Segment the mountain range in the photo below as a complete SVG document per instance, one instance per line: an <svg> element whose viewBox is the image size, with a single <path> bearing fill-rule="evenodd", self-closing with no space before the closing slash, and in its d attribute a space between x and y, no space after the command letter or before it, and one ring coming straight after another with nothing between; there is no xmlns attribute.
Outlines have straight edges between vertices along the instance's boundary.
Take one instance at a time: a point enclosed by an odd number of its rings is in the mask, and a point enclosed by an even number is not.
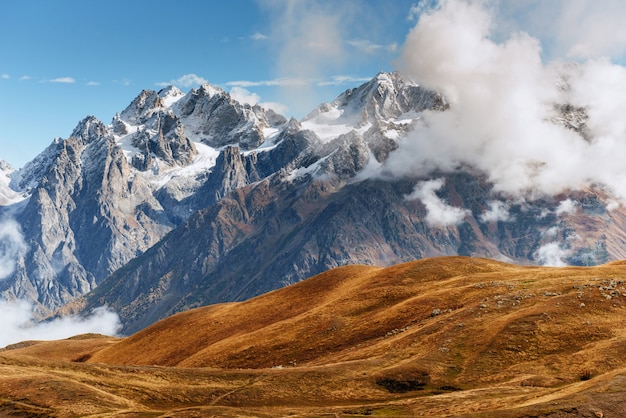
<svg viewBox="0 0 626 418"><path fill-rule="evenodd" d="M391 175L387 167L390 157L422 121L424 112L446 112L450 106L445 97L395 73L380 73L368 82L320 105L300 121L286 118L269 109L237 102L227 92L208 84L185 93L172 86L159 91L144 90L107 125L91 116L81 121L67 139L56 138L49 147L19 170L0 165L0 255L2 259L0 294L7 299L24 299L35 303L42 317L54 312L88 312L105 304L120 314L124 333L133 333L171 314L213 303L245 300L339 266L354 264L386 266L420 258L447 255L471 255L521 263L589 265L625 258L626 209L601 185L551 196L515 197L496 191L486 174L470 166L406 176ZM585 137L586 110L556 102L557 115L550 120ZM453 222L436 216L452 212Z"/></svg>

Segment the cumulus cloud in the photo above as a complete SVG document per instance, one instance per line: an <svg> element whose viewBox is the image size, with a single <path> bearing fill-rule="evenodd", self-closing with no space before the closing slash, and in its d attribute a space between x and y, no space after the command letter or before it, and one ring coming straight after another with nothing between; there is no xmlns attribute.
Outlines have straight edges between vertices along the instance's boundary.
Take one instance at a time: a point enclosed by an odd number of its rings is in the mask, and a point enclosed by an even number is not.
<svg viewBox="0 0 626 418"><path fill-rule="evenodd" d="M568 199L561 201L555 211L556 215L559 216L564 214L568 214L575 213L577 209L577 203L573 200L568 198Z"/></svg>
<svg viewBox="0 0 626 418"><path fill-rule="evenodd" d="M426 221L429 225L439 227L444 227L456 225L462 222L469 213L469 211L456 207L451 206L442 201L436 194L436 191L440 189L445 185L445 178L438 178L438 179L421 182L416 185L414 191L406 197L409 200L419 200L425 205L427 212Z"/></svg>
<svg viewBox="0 0 626 418"><path fill-rule="evenodd" d="M565 260L570 254L569 250L562 248L558 242L552 242L546 244L542 246L536 251L534 255L535 259L540 265L558 267L566 266L567 264Z"/></svg>
<svg viewBox="0 0 626 418"><path fill-rule="evenodd" d="M157 86L164 87L171 85L173 85L184 88L189 88L199 86L208 83L208 81L202 77L195 74L186 74L174 80L167 82L161 82L157 83Z"/></svg>
<svg viewBox="0 0 626 418"><path fill-rule="evenodd" d="M437 7L424 9L417 23L408 36L398 65L404 73L424 86L441 91L450 103L450 109L444 112L424 112L421 122L390 156L384 168L393 175L424 175L435 169L449 171L471 166L487 174L496 191L533 198L542 194L552 194L599 183L607 185L621 200L626 200L626 166L616 156L626 154L626 121L619 112L626 107L626 69L605 59L592 59L574 66L556 60L544 64L540 39L518 30L505 35L494 35L495 20L493 2L483 1L448 0L440 3ZM584 135L553 121L558 115L555 104L572 104L588 115Z"/></svg>
<svg viewBox="0 0 626 418"><path fill-rule="evenodd" d="M23 301L0 301L0 311L3 319L0 324L0 347L26 340L51 340L62 339L81 334L90 333L96 333L114 336L120 331L121 325L117 314L106 308L98 308L93 311L92 315L85 318L73 316L60 318L44 322L37 322L34 318L34 309L30 303Z"/></svg>
<svg viewBox="0 0 626 418"><path fill-rule="evenodd" d="M480 216L480 220L484 223L502 221L506 222L511 220L511 216L509 212L509 207L505 202L499 201L490 201L489 204L489 210L485 212Z"/></svg>
<svg viewBox="0 0 626 418"><path fill-rule="evenodd" d="M18 223L11 219L3 219L0 223L0 280L5 279L11 275L15 271L18 260L26 251L28 247L21 232L21 229Z"/></svg>
<svg viewBox="0 0 626 418"><path fill-rule="evenodd" d="M257 94L249 91L241 87L235 86L230 89L229 93L232 98L242 103L253 105L258 105L266 109L271 109L280 114L284 114L287 110L286 106L280 103L272 102L262 102L261 97Z"/></svg>
<svg viewBox="0 0 626 418"><path fill-rule="evenodd" d="M49 82L54 83L68 84L72 84L76 82L76 81L74 78L70 77L60 77L58 78L57 78L49 80Z"/></svg>

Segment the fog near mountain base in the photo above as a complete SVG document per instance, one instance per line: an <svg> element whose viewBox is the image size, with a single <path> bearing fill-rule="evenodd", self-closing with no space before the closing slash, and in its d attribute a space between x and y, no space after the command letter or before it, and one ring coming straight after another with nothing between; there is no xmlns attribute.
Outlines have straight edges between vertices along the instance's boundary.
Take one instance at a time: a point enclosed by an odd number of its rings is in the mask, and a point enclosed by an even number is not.
<svg viewBox="0 0 626 418"><path fill-rule="evenodd" d="M15 271L17 261L22 254L27 250L27 247L19 225L15 220L9 218L0 219L0 280L6 279Z"/></svg>
<svg viewBox="0 0 626 418"><path fill-rule="evenodd" d="M621 201L626 201L626 166L620 161L626 150L626 120L620 113L626 106L626 68L613 63L607 58L589 58L589 54L570 54L590 59L576 65L560 60L543 62L541 41L522 31L514 31L495 40L496 12L495 2L449 0L424 13L407 37L399 67L404 74L426 87L440 91L449 100L450 108L446 112L425 111L421 121L385 163L384 170L395 175L425 175L435 169L451 171L470 166L486 173L496 192L533 199L544 194L550 195L595 184L605 184ZM588 116L584 136L553 121L560 116L557 106L566 104L585 108ZM561 31L553 37L564 45L567 32ZM580 38L570 40L572 45L582 45ZM562 14L568 10L569 1L562 4ZM557 20L563 22L571 18L566 16ZM587 27L594 27L592 21L586 21Z"/></svg>
<svg viewBox="0 0 626 418"><path fill-rule="evenodd" d="M32 340L54 340L67 338L77 335L89 333L94 333L115 336L121 328L121 324L118 315L109 309L103 307L95 309L89 317L84 318L73 316L69 316L43 322L35 321L33 306L25 301L10 301L0 300L0 311L2 318L0 325L0 348L18 342Z"/></svg>
<svg viewBox="0 0 626 418"><path fill-rule="evenodd" d="M425 220L429 225L437 227L444 227L456 225L462 222L469 213L469 211L456 207L448 205L436 195L436 191L442 188L445 183L445 178L438 178L438 179L421 182L416 185L413 193L412 193L405 198L408 200L420 199L425 206L427 213Z"/></svg>

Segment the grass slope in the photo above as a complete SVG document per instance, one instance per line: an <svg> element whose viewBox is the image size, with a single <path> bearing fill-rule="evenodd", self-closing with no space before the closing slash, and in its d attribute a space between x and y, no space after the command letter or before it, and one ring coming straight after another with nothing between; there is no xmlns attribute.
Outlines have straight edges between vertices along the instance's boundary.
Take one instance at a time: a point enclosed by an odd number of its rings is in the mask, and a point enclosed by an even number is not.
<svg viewBox="0 0 626 418"><path fill-rule="evenodd" d="M0 353L0 411L60 416L120 414L178 416L268 416L285 415L308 416L361 416L365 415L418 416L618 416L626 407L626 331L622 328L626 317L626 263L618 262L596 267L574 268L521 267L484 259L444 257L417 261L388 268L349 266L332 270L292 286L243 302L210 306L174 315L132 336L120 340L94 336L55 342L28 343Z"/></svg>

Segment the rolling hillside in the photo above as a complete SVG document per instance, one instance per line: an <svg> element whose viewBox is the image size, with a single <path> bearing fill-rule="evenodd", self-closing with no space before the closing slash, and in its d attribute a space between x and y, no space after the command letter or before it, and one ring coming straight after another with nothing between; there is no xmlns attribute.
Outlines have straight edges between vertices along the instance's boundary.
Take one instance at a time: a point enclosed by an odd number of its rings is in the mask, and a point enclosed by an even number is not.
<svg viewBox="0 0 626 418"><path fill-rule="evenodd" d="M43 415L70 416L82 407L84 415L103 415L123 412L161 416L279 416L352 416L375 415L408 416L550 416L617 416L626 407L625 296L626 263L617 262L595 267L522 267L488 260L462 257L444 257L420 260L387 268L360 266L340 267L286 288L243 302L214 305L177 314L122 340L91 336L64 341L23 343L0 353L0 387L4 396L1 411L15 411L38 407ZM61 396L79 400L70 406Z"/></svg>

